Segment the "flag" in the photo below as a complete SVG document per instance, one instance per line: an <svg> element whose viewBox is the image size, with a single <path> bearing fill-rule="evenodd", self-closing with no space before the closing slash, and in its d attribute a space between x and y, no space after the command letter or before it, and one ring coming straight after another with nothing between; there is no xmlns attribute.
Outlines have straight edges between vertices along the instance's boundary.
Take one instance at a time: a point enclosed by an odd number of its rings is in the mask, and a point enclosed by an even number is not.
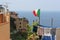
<svg viewBox="0 0 60 40"><path fill-rule="evenodd" d="M39 18L40 14L40 9L36 9L38 10L33 10L33 12L34 16L38 16Z"/></svg>

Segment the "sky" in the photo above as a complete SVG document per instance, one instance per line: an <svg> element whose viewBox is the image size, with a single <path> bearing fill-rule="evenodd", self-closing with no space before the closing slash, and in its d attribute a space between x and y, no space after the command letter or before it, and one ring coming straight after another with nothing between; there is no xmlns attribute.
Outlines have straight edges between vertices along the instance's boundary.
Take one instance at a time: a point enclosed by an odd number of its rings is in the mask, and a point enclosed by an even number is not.
<svg viewBox="0 0 60 40"><path fill-rule="evenodd" d="M42 13L41 14L41 24L45 25L50 25L50 20L53 16L54 20L54 23L55 21L54 25L59 27L60 25L60 18L59 20L60 15L60 0L0 0L0 4L4 4L7 3L8 5L9 10L12 11L19 11L19 16L21 17L22 16L27 16L25 17L29 18L30 21L33 17L35 20L35 18L31 12L30 16L29 14L26 14L29 13L28 11L32 12L32 10L39 9L42 11L49 11L45 13L46 12ZM22 11L26 11L28 12L25 14L25 12ZM50 11L55 11L53 12L48 12ZM20 13L21 10L23 13ZM59 11L59 12L55 12L58 11ZM48 23L49 24L47 24L47 23ZM23 14L24 14L24 15L23 15Z"/></svg>
<svg viewBox="0 0 60 40"><path fill-rule="evenodd" d="M7 3L9 7L9 10L16 11L22 11L20 10L27 11L31 11L35 9L41 9L41 11L60 11L60 0L0 0L0 4L4 4Z"/></svg>

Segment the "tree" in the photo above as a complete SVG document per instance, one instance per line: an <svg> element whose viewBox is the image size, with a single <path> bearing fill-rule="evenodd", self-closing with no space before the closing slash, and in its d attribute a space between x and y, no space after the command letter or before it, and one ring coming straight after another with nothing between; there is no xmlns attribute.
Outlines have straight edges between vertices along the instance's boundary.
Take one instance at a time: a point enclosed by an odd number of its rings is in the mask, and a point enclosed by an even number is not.
<svg viewBox="0 0 60 40"><path fill-rule="evenodd" d="M31 32L32 29L30 28L32 28L28 23L27 26L27 32Z"/></svg>
<svg viewBox="0 0 60 40"><path fill-rule="evenodd" d="M10 32L14 32L12 31L16 30L16 26L14 22L16 20L14 18L10 17Z"/></svg>

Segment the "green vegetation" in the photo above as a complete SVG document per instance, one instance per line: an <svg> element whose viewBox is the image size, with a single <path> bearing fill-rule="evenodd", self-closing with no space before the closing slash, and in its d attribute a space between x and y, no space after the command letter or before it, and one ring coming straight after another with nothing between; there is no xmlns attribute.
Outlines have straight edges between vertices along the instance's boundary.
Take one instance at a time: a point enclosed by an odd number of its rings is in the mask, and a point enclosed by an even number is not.
<svg viewBox="0 0 60 40"><path fill-rule="evenodd" d="M10 17L10 32L14 32L12 31L16 30L16 26L14 22L16 20L14 18Z"/></svg>
<svg viewBox="0 0 60 40"><path fill-rule="evenodd" d="M31 30L31 29L30 25L27 25L27 31L22 33L22 32L19 31L16 33L13 32L16 30L16 26L14 22L16 20L14 18L10 17L10 32L14 34L10 34L10 38L13 40L26 40L28 38L28 34L30 34Z"/></svg>
<svg viewBox="0 0 60 40"><path fill-rule="evenodd" d="M33 22L32 25L37 26L38 24L38 22Z"/></svg>
<svg viewBox="0 0 60 40"><path fill-rule="evenodd" d="M14 22L16 20L14 18L10 17L10 32L13 34L10 34L10 38L13 40L24 40L28 39L28 37L32 35L33 34L35 34L31 31L33 30L33 25L37 26L39 24L36 22L35 21L32 25L32 26L28 24L27 25L27 30L28 31L24 32L19 31L15 33L13 32L16 31L16 26Z"/></svg>
<svg viewBox="0 0 60 40"><path fill-rule="evenodd" d="M15 33L17 34L12 34L11 36L12 40L26 40L27 38L27 32L22 33L20 32Z"/></svg>

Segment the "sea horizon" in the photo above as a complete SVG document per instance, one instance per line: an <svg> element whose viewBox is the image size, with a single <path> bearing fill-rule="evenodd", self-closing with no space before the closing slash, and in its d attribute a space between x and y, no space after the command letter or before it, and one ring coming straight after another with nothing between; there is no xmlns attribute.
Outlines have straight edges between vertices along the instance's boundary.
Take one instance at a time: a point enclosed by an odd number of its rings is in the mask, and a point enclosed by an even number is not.
<svg viewBox="0 0 60 40"><path fill-rule="evenodd" d="M40 16L40 25L49 26L51 26L51 18L53 18L53 28L60 28L59 25L60 27L60 21L59 17L60 13L59 11L55 12L57 11L41 11ZM27 18L29 22L30 25L32 25L33 20L39 19L37 18L39 17L35 17L32 12L33 11L17 11L18 15L20 18L23 17Z"/></svg>

